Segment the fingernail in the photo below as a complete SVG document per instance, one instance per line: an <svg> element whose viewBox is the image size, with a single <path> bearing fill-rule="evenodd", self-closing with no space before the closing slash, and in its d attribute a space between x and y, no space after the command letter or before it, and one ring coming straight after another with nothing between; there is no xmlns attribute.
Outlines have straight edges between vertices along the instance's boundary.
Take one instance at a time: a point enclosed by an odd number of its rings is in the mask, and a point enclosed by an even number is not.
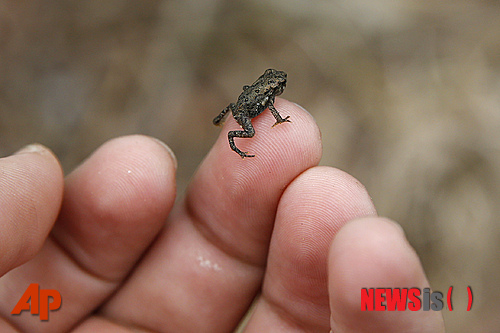
<svg viewBox="0 0 500 333"><path fill-rule="evenodd" d="M294 102L291 103L293 104L308 114L311 115L311 113L305 109L305 108L298 104Z"/></svg>
<svg viewBox="0 0 500 333"><path fill-rule="evenodd" d="M38 144L34 143L36 144L30 144L22 148L14 153L13 155L16 155L30 153L42 153L46 151L46 148L42 145Z"/></svg>
<svg viewBox="0 0 500 333"><path fill-rule="evenodd" d="M171 148L166 144L160 140L156 138L152 138L156 141L167 150L167 151L171 156L174 162L174 166L176 170L178 165L177 159Z"/></svg>

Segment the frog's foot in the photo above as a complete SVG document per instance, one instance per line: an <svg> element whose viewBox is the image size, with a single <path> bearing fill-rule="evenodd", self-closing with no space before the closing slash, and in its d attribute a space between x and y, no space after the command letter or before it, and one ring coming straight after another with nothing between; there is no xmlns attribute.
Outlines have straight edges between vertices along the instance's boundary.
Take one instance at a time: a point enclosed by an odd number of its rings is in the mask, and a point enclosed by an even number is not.
<svg viewBox="0 0 500 333"><path fill-rule="evenodd" d="M248 152L244 152L239 149L234 143L234 141L232 137L229 141L231 149L238 154L239 154L242 159L244 159L246 157L255 157L255 155L249 155Z"/></svg>
<svg viewBox="0 0 500 333"><path fill-rule="evenodd" d="M274 127L279 124L287 122L292 122L289 120L287 120L291 117L289 116L285 117L284 119L282 118L276 121L277 122L273 125L271 126Z"/></svg>
<svg viewBox="0 0 500 333"><path fill-rule="evenodd" d="M246 157L255 157L255 155L249 155L248 152L244 152L241 151L237 152L242 158L243 160Z"/></svg>

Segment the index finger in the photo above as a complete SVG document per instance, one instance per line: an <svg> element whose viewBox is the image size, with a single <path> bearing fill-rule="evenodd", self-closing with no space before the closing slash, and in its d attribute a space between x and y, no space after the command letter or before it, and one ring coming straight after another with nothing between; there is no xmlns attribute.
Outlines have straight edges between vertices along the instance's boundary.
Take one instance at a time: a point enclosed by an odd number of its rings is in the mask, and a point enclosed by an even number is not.
<svg viewBox="0 0 500 333"><path fill-rule="evenodd" d="M286 186L302 172L318 164L321 156L320 132L312 116L296 105L278 98L275 105L283 117L290 116L291 123L285 123L271 128L276 121L268 110L252 120L256 133L252 139L235 139L236 144L241 150L251 152L256 157L243 159L229 148L227 132L240 128L232 118L228 120L214 146L200 166L186 192L186 196L175 208L164 231L141 265L123 288L104 309L104 313L120 321L154 330L164 329L166 321L171 331L190 331L219 332L234 329L260 288L278 202Z"/></svg>
<svg viewBox="0 0 500 333"><path fill-rule="evenodd" d="M236 138L236 144L241 150L251 152L255 157L243 159L229 148L227 135L228 131L240 128L231 118L222 131L217 141L190 184L185 201L187 211L206 237L237 258L261 266L266 259L267 248L278 202L286 186L303 171L318 164L321 157L321 138L319 130L312 116L296 105L280 98L275 105L283 116L290 116L291 123L284 123L274 127L275 119L266 111L264 115L253 119L256 134L252 139Z"/></svg>

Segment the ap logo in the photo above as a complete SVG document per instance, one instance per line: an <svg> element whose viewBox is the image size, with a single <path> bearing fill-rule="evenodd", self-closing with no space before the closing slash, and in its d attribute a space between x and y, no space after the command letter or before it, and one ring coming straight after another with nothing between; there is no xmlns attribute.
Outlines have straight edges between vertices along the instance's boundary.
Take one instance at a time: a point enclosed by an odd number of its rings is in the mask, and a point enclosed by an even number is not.
<svg viewBox="0 0 500 333"><path fill-rule="evenodd" d="M39 289L39 284L32 283L28 287L10 314L19 315L23 311L30 311L32 315L40 315L40 320L47 321L49 317L49 311L53 311L57 310L61 307L62 301L60 293L54 289Z"/></svg>

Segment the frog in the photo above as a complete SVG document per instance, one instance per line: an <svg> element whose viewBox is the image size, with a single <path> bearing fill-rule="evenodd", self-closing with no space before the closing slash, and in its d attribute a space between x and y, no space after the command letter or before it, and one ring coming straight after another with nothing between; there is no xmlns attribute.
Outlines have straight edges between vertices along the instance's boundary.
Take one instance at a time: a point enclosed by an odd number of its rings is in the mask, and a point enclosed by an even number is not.
<svg viewBox="0 0 500 333"><path fill-rule="evenodd" d="M290 115L283 118L274 106L275 97L282 94L287 82L287 74L283 71L272 69L267 69L252 85L243 85L243 91L239 96L236 103L231 103L216 116L213 120L213 124L218 126L222 125L227 114L230 110L233 117L243 130L228 132L228 140L231 149L241 156L242 160L246 157L255 157L255 155L251 155L247 152L242 151L234 144L234 138L252 138L255 134L255 130L252 124L251 119L259 115L268 108L276 120L276 122L272 127L285 122L290 122Z"/></svg>

